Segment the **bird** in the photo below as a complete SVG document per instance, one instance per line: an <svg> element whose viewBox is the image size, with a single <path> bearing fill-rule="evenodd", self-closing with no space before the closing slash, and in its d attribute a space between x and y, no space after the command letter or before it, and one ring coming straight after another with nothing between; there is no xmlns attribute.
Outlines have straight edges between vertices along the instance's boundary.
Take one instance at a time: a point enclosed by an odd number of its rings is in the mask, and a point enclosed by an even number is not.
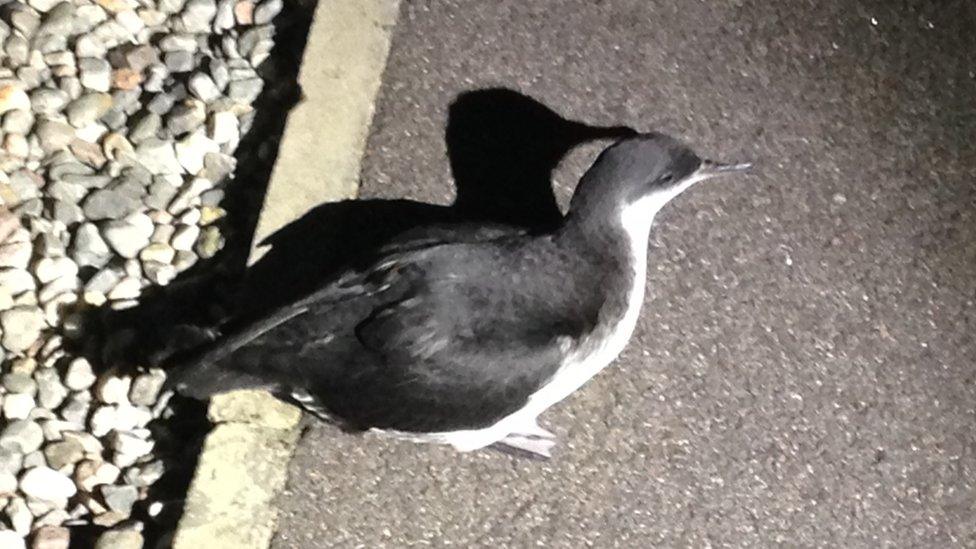
<svg viewBox="0 0 976 549"><path fill-rule="evenodd" d="M318 417L353 432L374 432L417 442L446 444L463 453L489 447L541 459L550 459L557 437L539 424L539 415L577 390L616 359L633 335L644 300L649 235L656 214L670 201L700 181L750 170L750 163L723 163L702 159L686 144L664 133L650 132L623 138L604 149L578 183L562 221L549 230L535 232L493 223L462 223L414 228L390 241L306 295L258 320L221 333L170 370L171 387L185 396L202 399L236 389L265 389L293 400Z"/></svg>

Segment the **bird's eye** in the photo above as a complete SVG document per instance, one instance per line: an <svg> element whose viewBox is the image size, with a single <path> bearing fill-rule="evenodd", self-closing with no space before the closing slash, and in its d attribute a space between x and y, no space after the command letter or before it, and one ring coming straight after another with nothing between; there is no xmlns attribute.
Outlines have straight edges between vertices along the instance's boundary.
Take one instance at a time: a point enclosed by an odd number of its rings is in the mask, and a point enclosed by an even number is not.
<svg viewBox="0 0 976 549"><path fill-rule="evenodd" d="M669 172L662 175L659 179L659 183L663 184L667 184L671 182L673 179L673 173Z"/></svg>

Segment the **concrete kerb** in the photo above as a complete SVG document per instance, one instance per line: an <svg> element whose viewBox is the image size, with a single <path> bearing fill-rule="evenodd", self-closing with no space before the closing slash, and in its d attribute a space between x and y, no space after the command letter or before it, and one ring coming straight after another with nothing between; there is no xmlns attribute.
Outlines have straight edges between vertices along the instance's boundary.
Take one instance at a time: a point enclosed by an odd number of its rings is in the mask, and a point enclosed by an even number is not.
<svg viewBox="0 0 976 549"><path fill-rule="evenodd" d="M399 7L399 0L318 0L298 80L305 94L302 103L291 111L257 227L250 262L256 261L265 250L257 246L263 239L321 203L356 197L360 165ZM208 435L187 497L185 510L173 539L174 549L267 548L272 538L277 513L273 502L285 484L288 462L298 440L299 410L260 391L241 391L214 398L207 413L216 426Z"/></svg>

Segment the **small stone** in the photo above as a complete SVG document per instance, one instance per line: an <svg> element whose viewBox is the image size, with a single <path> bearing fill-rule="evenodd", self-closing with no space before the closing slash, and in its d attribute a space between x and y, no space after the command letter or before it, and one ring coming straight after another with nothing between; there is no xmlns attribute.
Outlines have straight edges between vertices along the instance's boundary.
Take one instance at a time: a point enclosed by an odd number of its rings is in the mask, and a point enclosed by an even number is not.
<svg viewBox="0 0 976 549"><path fill-rule="evenodd" d="M0 472L12 474L17 474L22 468L23 458L23 454L17 450L5 448L0 448Z"/></svg>
<svg viewBox="0 0 976 549"><path fill-rule="evenodd" d="M34 122L34 117L31 110L13 110L7 112L3 117L3 121L2 128L4 132L25 135L29 132Z"/></svg>
<svg viewBox="0 0 976 549"><path fill-rule="evenodd" d="M110 79L110 84L112 88L127 90L136 90L143 81L142 73L130 68L118 68L111 72Z"/></svg>
<svg viewBox="0 0 976 549"><path fill-rule="evenodd" d="M59 525L46 525L35 531L32 542L31 549L69 549L70 545L70 529Z"/></svg>
<svg viewBox="0 0 976 549"><path fill-rule="evenodd" d="M223 181L232 174L236 168L236 159L232 156L218 152L207 152L204 157L204 169L200 175L210 181Z"/></svg>
<svg viewBox="0 0 976 549"><path fill-rule="evenodd" d="M178 174L182 172L182 166L177 158L175 150L171 142L166 141L155 138L150 138L145 140L136 147L136 155L139 162L148 170L154 174Z"/></svg>
<svg viewBox="0 0 976 549"><path fill-rule="evenodd" d="M132 34L137 35L144 29L146 25L145 23L134 10L129 9L116 14L116 21Z"/></svg>
<svg viewBox="0 0 976 549"><path fill-rule="evenodd" d="M58 112L66 106L71 96L59 89L49 88L38 88L30 92L30 98L31 108L34 113L41 115L46 115Z"/></svg>
<svg viewBox="0 0 976 549"><path fill-rule="evenodd" d="M195 265L199 258L195 252L178 251L172 265L180 272L184 271Z"/></svg>
<svg viewBox="0 0 976 549"><path fill-rule="evenodd" d="M182 51L174 51L166 52L163 57L163 62L166 68L172 73L183 73L191 71L195 68L196 63L192 52Z"/></svg>
<svg viewBox="0 0 976 549"><path fill-rule="evenodd" d="M131 10L134 6L130 4L125 0L96 0L96 3L110 13L118 14L124 11Z"/></svg>
<svg viewBox="0 0 976 549"><path fill-rule="evenodd" d="M69 391L61 383L56 371L50 368L46 368L35 371L34 378L38 385L38 401L41 406L49 410L54 410L61 404L68 395Z"/></svg>
<svg viewBox="0 0 976 549"><path fill-rule="evenodd" d="M120 219L138 211L142 204L142 188L137 184L127 184L123 184L97 190L90 194L83 203L85 216L90 220Z"/></svg>
<svg viewBox="0 0 976 549"><path fill-rule="evenodd" d="M42 311L35 307L17 307L0 313L0 326L3 332L1 341L4 347L16 353L22 352L29 348L40 336L41 331L45 324Z"/></svg>
<svg viewBox="0 0 976 549"><path fill-rule="evenodd" d="M146 112L136 120L129 133L129 137L131 141L137 144L149 138L153 138L158 137L158 133L162 126L162 119L158 114L150 112Z"/></svg>
<svg viewBox="0 0 976 549"><path fill-rule="evenodd" d="M57 121L46 119L40 119L34 128L42 149L49 154L57 150L67 147L75 137L75 131L70 125Z"/></svg>
<svg viewBox="0 0 976 549"><path fill-rule="evenodd" d="M118 486L114 485L102 485L101 492L105 504L113 511L128 515L131 513L133 506L138 499L138 487L127 485Z"/></svg>
<svg viewBox="0 0 976 549"><path fill-rule="evenodd" d="M204 157L209 153L218 153L220 149L219 145L205 135L203 131L197 131L176 142L175 146L175 150L178 160L185 170L192 175L198 174L204 167Z"/></svg>
<svg viewBox="0 0 976 549"><path fill-rule="evenodd" d="M97 378L94 374L91 364L83 357L73 359L66 370L64 381L66 386L70 389L76 391L86 390L93 385Z"/></svg>
<svg viewBox="0 0 976 549"><path fill-rule="evenodd" d="M20 498L12 498L5 508L4 511L11 525L16 533L21 536L27 536L30 532L33 521L33 516L25 501Z"/></svg>
<svg viewBox="0 0 976 549"><path fill-rule="evenodd" d="M161 50L165 52L178 51L183 51L192 53L197 51L198 44L195 36L188 34L169 34L161 39L158 44Z"/></svg>
<svg viewBox="0 0 976 549"><path fill-rule="evenodd" d="M178 136L193 131L201 127L206 120L206 106L203 102L195 100L189 100L175 106L166 118L166 126L173 136Z"/></svg>
<svg viewBox="0 0 976 549"><path fill-rule="evenodd" d="M97 227L92 223L83 223L76 230L72 246L72 257L77 264L81 266L86 266L101 267L111 258L111 251L101 235Z"/></svg>
<svg viewBox="0 0 976 549"><path fill-rule="evenodd" d="M215 0L188 0L184 6L181 15L181 20L186 31L194 33L205 33L209 31L217 10Z"/></svg>
<svg viewBox="0 0 976 549"><path fill-rule="evenodd" d="M26 544L22 535L13 530L0 530L0 547L7 549L26 549ZM141 542L141 535L140 537L140 544ZM133 544L132 547L136 547Z"/></svg>
<svg viewBox="0 0 976 549"><path fill-rule="evenodd" d="M9 268L26 269L28 265L33 252L30 242L11 242L0 247L0 267Z"/></svg>
<svg viewBox="0 0 976 549"><path fill-rule="evenodd" d="M36 288L36 284L30 273L25 270L17 268L0 268L0 288L5 288L13 297Z"/></svg>
<svg viewBox="0 0 976 549"><path fill-rule="evenodd" d="M152 440L147 440L130 432L120 431L115 431L111 443L111 448L116 452L117 456L125 456L123 460L136 459L149 454L152 450L154 444ZM117 466L119 462L117 458L115 462Z"/></svg>
<svg viewBox="0 0 976 549"><path fill-rule="evenodd" d="M128 377L107 376L96 388L97 397L104 403L109 404L115 404L128 402L127 396L131 386L132 380Z"/></svg>
<svg viewBox="0 0 976 549"><path fill-rule="evenodd" d="M37 390L36 383L28 372L21 371L12 371L2 376L2 384L5 389L11 393L35 395Z"/></svg>
<svg viewBox="0 0 976 549"><path fill-rule="evenodd" d="M15 496L18 484L16 476L14 474L7 472L0 472L0 498L7 498Z"/></svg>
<svg viewBox="0 0 976 549"><path fill-rule="evenodd" d="M107 160L100 147L92 141L98 140L87 141L80 138L72 140L69 144L69 148L76 158L87 164L96 168L100 168L105 164Z"/></svg>
<svg viewBox="0 0 976 549"><path fill-rule="evenodd" d="M93 35L83 35L78 38L75 43L75 53L78 58L103 58L107 53L107 49L102 41Z"/></svg>
<svg viewBox="0 0 976 549"><path fill-rule="evenodd" d="M43 257L34 264L34 273L36 278L43 284L45 284L59 278L66 277L75 277L78 273L78 267L71 259L64 257Z"/></svg>
<svg viewBox="0 0 976 549"><path fill-rule="evenodd" d="M234 8L234 13L238 24L244 26L254 24L254 13L255 7L254 3L249 0L244 0L237 3Z"/></svg>
<svg viewBox="0 0 976 549"><path fill-rule="evenodd" d="M90 93L80 97L69 103L66 109L66 113L70 124L77 128L81 127L96 121L108 112L112 107L112 95L105 93Z"/></svg>
<svg viewBox="0 0 976 549"><path fill-rule="evenodd" d="M218 0L217 5L217 9L213 23L213 28L216 33L221 33L234 27L235 23L234 6L234 0Z"/></svg>
<svg viewBox="0 0 976 549"><path fill-rule="evenodd" d="M169 245L165 243L153 242L142 250L139 255L140 260L144 262L155 262L167 264L171 263L175 255L176 251ZM155 229L154 234L155 237Z"/></svg>
<svg viewBox="0 0 976 549"><path fill-rule="evenodd" d="M112 68L107 60L95 58L83 58L78 60L79 79L83 87L99 92L108 92L112 83Z"/></svg>
<svg viewBox="0 0 976 549"><path fill-rule="evenodd" d="M211 102L222 96L220 91L212 79L207 74L200 72L196 72L189 77L187 84L190 92L199 99L206 102Z"/></svg>
<svg viewBox="0 0 976 549"><path fill-rule="evenodd" d="M42 444L44 440L43 431L37 423L29 420L16 420L8 423L0 435L0 448L24 454L36 451Z"/></svg>
<svg viewBox="0 0 976 549"><path fill-rule="evenodd" d="M28 62L30 54L30 48L29 43L25 37L15 34L8 36L3 45L6 52L8 61L12 67L20 67Z"/></svg>
<svg viewBox="0 0 976 549"><path fill-rule="evenodd" d="M146 45L137 45L127 44L112 50L109 59L113 66L117 68L128 68L140 73L152 64L159 62L159 57L157 51L152 46Z"/></svg>
<svg viewBox="0 0 976 549"><path fill-rule="evenodd" d="M238 80L230 82L228 89L228 96L236 101L246 104L251 104L257 99L263 89L263 80L259 78L249 78L251 79Z"/></svg>
<svg viewBox="0 0 976 549"><path fill-rule="evenodd" d="M3 400L3 414L9 420L26 419L30 413L35 407L35 402L33 397L28 394L21 394L13 393L5 396Z"/></svg>
<svg viewBox="0 0 976 549"><path fill-rule="evenodd" d="M224 238L217 226L212 225L202 228L200 235L194 249L200 258L207 259L212 257L224 247Z"/></svg>
<svg viewBox="0 0 976 549"><path fill-rule="evenodd" d="M162 116L167 114L174 106L176 99L171 95L167 93L155 93L152 97L146 104L145 107L148 111Z"/></svg>
<svg viewBox="0 0 976 549"><path fill-rule="evenodd" d="M15 110L31 110L31 105L30 98L20 85L16 84L0 84L0 114Z"/></svg>
<svg viewBox="0 0 976 549"><path fill-rule="evenodd" d="M163 91L166 81L169 77L169 71L165 65L157 63L150 66L144 71L142 85L144 90L148 92L159 92Z"/></svg>
<svg viewBox="0 0 976 549"><path fill-rule="evenodd" d="M36 467L26 472L20 481L20 488L26 495L43 501L54 502L61 502L74 495L77 491L73 482L66 476L48 467Z"/></svg>
<svg viewBox="0 0 976 549"><path fill-rule="evenodd" d="M90 410L90 406L88 402L78 398L76 395L68 398L68 402L62 407L59 413L64 420L78 426L84 426Z"/></svg>
<svg viewBox="0 0 976 549"><path fill-rule="evenodd" d="M139 277L131 276L122 280L106 295L109 299L114 301L125 300L132 300L138 298L141 293L141 289L142 285Z"/></svg>
<svg viewBox="0 0 976 549"><path fill-rule="evenodd" d="M64 38L71 34L73 26L75 14L75 7L73 3L69 2L61 2L48 11L37 31L38 35L43 35L54 36L58 38Z"/></svg>
<svg viewBox="0 0 976 549"><path fill-rule="evenodd" d="M192 250L200 233L200 228L195 225L180 225L175 232L171 244L172 248L176 250L187 251Z"/></svg>
<svg viewBox="0 0 976 549"><path fill-rule="evenodd" d="M254 24L259 25L270 23L282 10L283 6L283 0L264 0L253 10L253 20Z"/></svg>
<svg viewBox="0 0 976 549"><path fill-rule="evenodd" d="M140 250L149 244L149 240L155 227L149 217L141 213L135 213L122 220L115 220L107 222L102 230L102 235L108 244L121 256L127 258L135 258Z"/></svg>
<svg viewBox="0 0 976 549"><path fill-rule="evenodd" d="M111 527L116 525L127 519L129 517L120 513L109 511L108 512L100 513L92 519L92 523L98 526L107 527Z"/></svg>
<svg viewBox="0 0 976 549"><path fill-rule="evenodd" d="M239 140L239 130L238 119L231 111L221 111L213 114L210 119L208 126L208 133L211 139L218 144L235 143Z"/></svg>
<svg viewBox="0 0 976 549"><path fill-rule="evenodd" d="M137 531L129 529L121 530L110 530L101 534L95 546L95 549L142 549L144 541L142 534Z"/></svg>
<svg viewBox="0 0 976 549"><path fill-rule="evenodd" d="M104 294L108 293L122 278L123 274L116 268L112 266L107 266L99 271L89 279L85 286L85 292L98 292Z"/></svg>
<svg viewBox="0 0 976 549"><path fill-rule="evenodd" d="M47 462L52 468L60 470L64 467L75 464L83 459L85 454L84 448L77 441L71 440L64 440L47 445L44 452Z"/></svg>

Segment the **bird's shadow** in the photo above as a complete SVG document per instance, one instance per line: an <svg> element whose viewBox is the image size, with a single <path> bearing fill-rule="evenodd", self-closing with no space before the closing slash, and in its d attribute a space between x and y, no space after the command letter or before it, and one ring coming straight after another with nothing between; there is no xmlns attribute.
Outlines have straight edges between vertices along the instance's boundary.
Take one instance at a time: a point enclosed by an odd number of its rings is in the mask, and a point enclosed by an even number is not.
<svg viewBox="0 0 976 549"><path fill-rule="evenodd" d="M456 201L448 207L407 200L365 199L321 204L259 243L271 247L255 265L244 269L243 254L221 264L200 268L170 285L145 292L138 307L122 311L98 310L97 320L87 320L85 332L96 331L116 337L91 339L100 342L88 350L103 367L166 362L168 356L197 344L202 331L233 317L236 323L259 317L306 294L341 269L353 263L363 251L372 250L403 231L431 223L496 222L536 231L554 227L562 217L551 185L552 172L566 154L576 146L591 140L621 138L636 133L624 126L595 126L566 119L533 98L509 89L495 88L462 92L450 106L445 135L450 166L456 185ZM230 249L248 250L253 226L241 232L249 242L228 242Z"/></svg>

